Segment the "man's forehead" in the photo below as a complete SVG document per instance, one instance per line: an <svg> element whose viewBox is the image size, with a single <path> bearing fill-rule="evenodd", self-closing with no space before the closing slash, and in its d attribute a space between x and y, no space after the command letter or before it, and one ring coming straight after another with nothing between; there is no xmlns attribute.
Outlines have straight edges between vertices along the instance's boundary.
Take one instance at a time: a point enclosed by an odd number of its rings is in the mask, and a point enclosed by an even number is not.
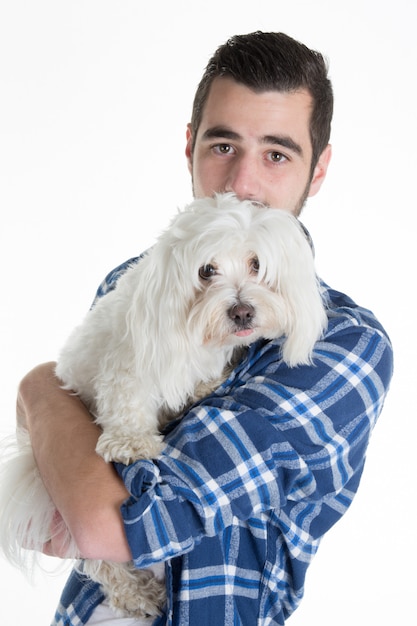
<svg viewBox="0 0 417 626"><path fill-rule="evenodd" d="M282 91L274 90L256 91L230 78L218 77L212 81L202 113L202 118L208 125L212 125L212 117L216 115L223 115L234 119L240 116L253 114L257 118L266 120L268 117L272 123L274 119L291 117L291 115L301 122L309 123L313 105L312 97L308 91L304 89L296 91Z"/></svg>

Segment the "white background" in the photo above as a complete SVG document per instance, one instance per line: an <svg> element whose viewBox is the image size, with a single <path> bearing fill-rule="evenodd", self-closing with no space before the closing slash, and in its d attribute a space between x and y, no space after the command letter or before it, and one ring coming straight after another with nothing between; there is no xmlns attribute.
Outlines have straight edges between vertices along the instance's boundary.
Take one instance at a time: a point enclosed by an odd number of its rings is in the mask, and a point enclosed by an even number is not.
<svg viewBox="0 0 417 626"><path fill-rule="evenodd" d="M0 0L0 252L1 256L0 345L1 363L0 434L13 430L15 393L19 378L36 363L53 359L71 329L84 315L102 278L114 266L147 247L177 209L192 198L184 155L185 133L195 88L210 55L229 35L261 29L283 31L322 51L329 59L336 100L332 140L335 154L321 194L309 202L303 217L315 240L319 272L326 281L375 311L388 330L395 346L396 366L391 392L372 440L360 492L346 517L327 535L308 574L306 594L302 606L288 622L293 626L364 626L369 624L407 626L415 619L416 522L412 514L415 495L414 463L417 420L414 397L416 385L415 350L416 186L416 13L414 0L353 0L344 3L333 0L258 0L164 1L116 0ZM1 624L48 626L66 576L38 575L32 587L19 572L0 560L2 583L0 615Z"/></svg>

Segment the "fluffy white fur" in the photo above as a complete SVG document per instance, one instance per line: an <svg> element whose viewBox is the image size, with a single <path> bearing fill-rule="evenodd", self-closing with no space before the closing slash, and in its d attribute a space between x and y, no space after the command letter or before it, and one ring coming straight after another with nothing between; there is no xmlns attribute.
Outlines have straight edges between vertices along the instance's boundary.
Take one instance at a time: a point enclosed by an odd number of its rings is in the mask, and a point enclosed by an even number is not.
<svg viewBox="0 0 417 626"><path fill-rule="evenodd" d="M90 409L103 430L96 451L107 460L128 463L140 458L155 458L161 451L163 442L159 433L161 420L177 415L191 402L221 382L239 347L246 346L261 337L268 339L284 336L282 358L291 366L310 363L313 347L326 326L326 317L315 272L312 251L298 221L287 212L239 201L231 193L195 201L176 216L154 246L138 264L132 265L118 281L116 289L98 301L80 326L72 333L59 358L56 372L66 388L77 393ZM18 565L23 565L27 546L39 550L47 539L54 508L45 491L34 461L28 437L21 433L16 443L17 453L3 464L0 524L1 546L6 556ZM86 571L102 584L116 613L139 616L156 614L164 600L164 586L148 571L109 563L85 561ZM69 540L69 555L75 547Z"/></svg>

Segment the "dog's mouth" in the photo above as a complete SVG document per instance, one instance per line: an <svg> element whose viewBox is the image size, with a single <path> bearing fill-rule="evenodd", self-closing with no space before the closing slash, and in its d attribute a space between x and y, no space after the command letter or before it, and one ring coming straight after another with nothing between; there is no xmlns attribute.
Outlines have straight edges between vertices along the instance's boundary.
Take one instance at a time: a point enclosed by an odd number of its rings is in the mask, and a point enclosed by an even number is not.
<svg viewBox="0 0 417 626"><path fill-rule="evenodd" d="M254 329L252 328L246 328L248 329L238 330L233 333L233 334L238 337L245 337L251 335L254 331Z"/></svg>

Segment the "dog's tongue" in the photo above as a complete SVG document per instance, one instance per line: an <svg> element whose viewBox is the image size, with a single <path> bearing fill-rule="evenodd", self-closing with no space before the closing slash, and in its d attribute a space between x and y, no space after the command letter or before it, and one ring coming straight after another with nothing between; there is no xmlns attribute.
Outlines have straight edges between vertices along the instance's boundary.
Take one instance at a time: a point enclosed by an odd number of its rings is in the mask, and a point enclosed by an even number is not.
<svg viewBox="0 0 417 626"><path fill-rule="evenodd" d="M234 333L236 336L240 337L244 337L249 335L253 333L253 329L244 329L246 330L241 330Z"/></svg>

